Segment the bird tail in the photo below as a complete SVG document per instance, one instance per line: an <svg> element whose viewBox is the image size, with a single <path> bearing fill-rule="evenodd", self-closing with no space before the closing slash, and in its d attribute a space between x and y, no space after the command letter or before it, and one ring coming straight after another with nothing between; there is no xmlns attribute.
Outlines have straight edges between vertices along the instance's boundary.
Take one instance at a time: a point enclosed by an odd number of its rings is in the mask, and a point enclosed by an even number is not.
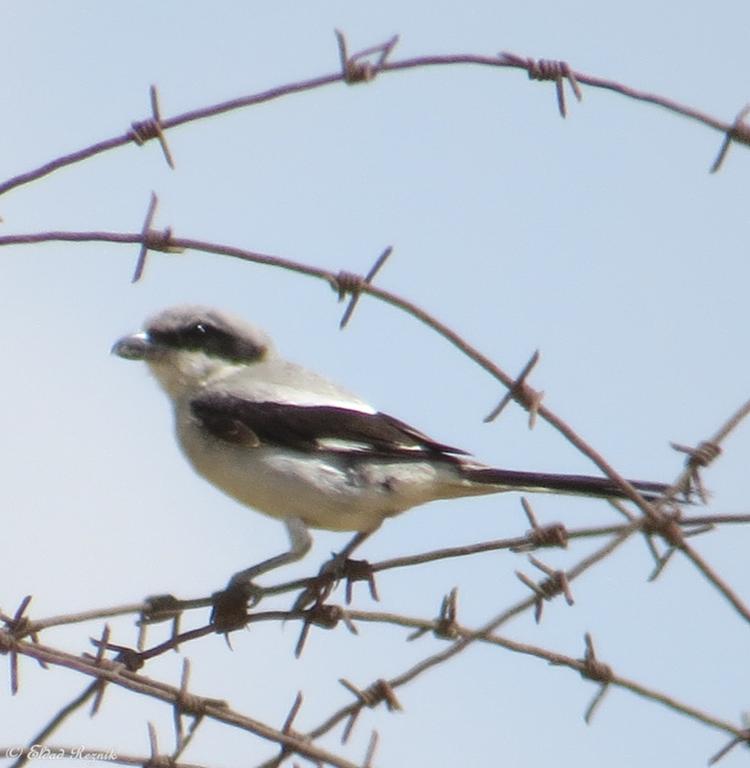
<svg viewBox="0 0 750 768"><path fill-rule="evenodd" d="M610 478L581 475L518 471L463 464L461 468L462 478L470 482L494 487L497 492L501 490L533 492L547 492L603 498L627 498L620 487ZM653 500L661 497L670 486L664 483L628 480L630 484L644 495L647 500Z"/></svg>

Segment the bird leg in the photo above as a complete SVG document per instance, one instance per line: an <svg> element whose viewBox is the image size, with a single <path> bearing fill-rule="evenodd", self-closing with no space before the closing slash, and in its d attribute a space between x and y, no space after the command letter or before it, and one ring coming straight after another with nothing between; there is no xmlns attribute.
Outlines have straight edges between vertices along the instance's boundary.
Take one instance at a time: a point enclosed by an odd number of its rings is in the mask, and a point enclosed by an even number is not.
<svg viewBox="0 0 750 768"><path fill-rule="evenodd" d="M258 576L280 567L300 560L308 553L312 545L312 539L305 524L296 517L285 520L290 546L289 550L236 573L230 579L226 588L212 596L213 608L210 622L220 631L228 632L246 624L248 603L257 604L265 593L265 589L252 581Z"/></svg>

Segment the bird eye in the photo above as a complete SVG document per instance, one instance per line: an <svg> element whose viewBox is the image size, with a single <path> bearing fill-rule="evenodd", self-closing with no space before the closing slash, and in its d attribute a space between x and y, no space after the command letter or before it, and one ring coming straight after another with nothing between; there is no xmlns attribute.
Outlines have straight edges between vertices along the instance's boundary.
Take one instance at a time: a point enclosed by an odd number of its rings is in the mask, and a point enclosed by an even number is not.
<svg viewBox="0 0 750 768"><path fill-rule="evenodd" d="M193 331L197 333L202 335L207 333L207 329L205 325L204 324L199 322L199 323L194 324L193 329Z"/></svg>

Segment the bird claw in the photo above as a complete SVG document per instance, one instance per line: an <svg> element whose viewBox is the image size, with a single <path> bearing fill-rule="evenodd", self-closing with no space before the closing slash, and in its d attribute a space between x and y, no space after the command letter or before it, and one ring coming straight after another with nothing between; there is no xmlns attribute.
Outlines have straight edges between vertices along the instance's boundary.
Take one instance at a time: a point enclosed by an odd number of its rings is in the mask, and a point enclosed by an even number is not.
<svg viewBox="0 0 750 768"><path fill-rule="evenodd" d="M335 556L321 567L318 575L312 579L296 600L293 606L293 610L302 610L311 605L319 606L326 600L340 580L346 579L346 604L351 603L353 583L357 581L367 581L370 587L370 592L373 599L378 600L372 567L368 560L356 560Z"/></svg>
<svg viewBox="0 0 750 768"><path fill-rule="evenodd" d="M238 629L246 625L248 616L248 608L257 604L260 600L263 593L262 589L249 580L237 581L232 580L225 589L212 594L212 609L210 621L215 628L216 632L225 633Z"/></svg>

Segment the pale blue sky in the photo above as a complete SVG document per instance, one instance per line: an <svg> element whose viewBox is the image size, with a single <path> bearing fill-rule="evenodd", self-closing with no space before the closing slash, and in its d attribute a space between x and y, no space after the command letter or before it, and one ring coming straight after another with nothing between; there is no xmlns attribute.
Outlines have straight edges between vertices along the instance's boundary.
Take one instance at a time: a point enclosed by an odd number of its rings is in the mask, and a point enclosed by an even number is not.
<svg viewBox="0 0 750 768"><path fill-rule="evenodd" d="M156 145L127 146L0 197L3 234L57 229L139 231L152 189L160 196L156 223L178 234L272 253L328 268L364 272L387 244L396 249L377 281L435 314L513 374L537 347L543 355L532 380L551 406L627 476L672 480L682 463L667 443L704 440L750 394L747 354L747 196L750 153L735 146L720 174L708 175L722 136L663 110L590 88L560 121L552 85L531 83L519 72L460 67L397 73L351 89L337 85L177 129L168 135L178 169L168 170ZM144 370L108 355L112 342L162 306L190 300L231 309L271 332L284 354L331 376L394 415L500 466L588 472L594 468L544 425L529 433L525 415L512 407L491 427L481 421L502 394L497 384L433 333L392 309L365 298L346 332L336 330L342 308L326 284L205 254L151 255L142 284L129 285L137 248L109 245L4 248L0 298L4 311L3 548L0 607L8 612L29 592L32 617L128 602L156 592L208 594L239 568L278 551L286 543L281 525L237 506L192 474L173 442L168 404ZM3 117L0 180L117 133L148 114L148 85L158 84L164 116L336 69L335 27L345 31L354 50L400 35L394 58L436 53L518 54L565 59L577 69L663 94L730 121L750 97L746 55L750 8L745 2L584 3L398 2L363 3L135 2L124 4L81 2L2 3ZM612 691L589 728L581 716L595 688L573 674L501 651L476 647L399 692L405 713L366 712L347 751L332 737L322 743L359 760L372 727L380 730L379 765L633 766L702 764L726 742L724 736L624 692ZM509 635L578 657L586 630L615 670L735 722L748 700L747 627L687 563L676 557L657 583L645 583L652 564L641 540L635 540L575 585L576 606L549 605L539 628L526 616L506 627ZM279 726L298 689L306 694L298 726L311 728L348 700L339 676L363 684L398 673L442 643L428 638L407 646L397 629L363 625L360 636L315 630L301 661L291 658L298 627L270 625L234 634L232 654L217 637L189 645L194 692L224 698L249 715ZM445 592L459 586L462 622L477 626L525 594L513 570L530 570L522 556L500 553L385 574L379 580L383 609L433 617ZM431 505L389 522L362 552L373 559L522 533L527 528L516 496ZM112 689L97 720L77 716L54 740L145 755L147 719L170 745L171 711ZM22 694L0 693L0 744L26 740L85 684L75 675L22 663ZM727 442L725 454L706 476L715 512L745 512L750 429L744 426ZM256 765L274 749L223 726L204 724L185 760L210 765ZM696 540L696 547L749 600L748 531L735 527ZM540 519L576 525L613 519L604 504L547 497L533 499ZM50 632L42 639L78 652L101 624ZM301 574L311 572L346 537L322 533ZM593 548L591 543L542 554L547 562L569 567ZM180 658L174 654L146 667L148 675L177 683ZM115 641L133 643L132 621L113 622ZM739 749L722 763L729 768L747 759Z"/></svg>

